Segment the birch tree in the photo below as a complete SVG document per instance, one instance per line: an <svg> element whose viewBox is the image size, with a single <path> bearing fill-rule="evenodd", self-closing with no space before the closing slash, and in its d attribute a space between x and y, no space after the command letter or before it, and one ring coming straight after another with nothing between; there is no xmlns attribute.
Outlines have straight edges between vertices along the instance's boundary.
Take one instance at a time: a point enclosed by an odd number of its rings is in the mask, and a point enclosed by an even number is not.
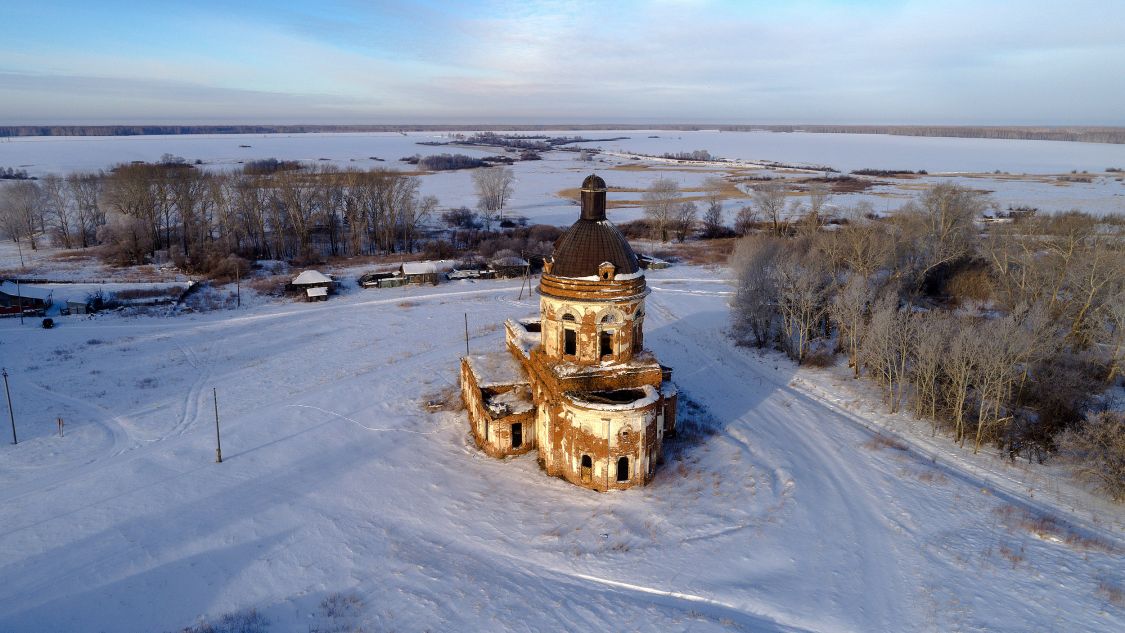
<svg viewBox="0 0 1125 633"><path fill-rule="evenodd" d="M668 242L668 228L676 208L680 195L680 188L677 181L666 178L658 178L652 182L642 195L645 216L654 223L656 234L662 242Z"/></svg>

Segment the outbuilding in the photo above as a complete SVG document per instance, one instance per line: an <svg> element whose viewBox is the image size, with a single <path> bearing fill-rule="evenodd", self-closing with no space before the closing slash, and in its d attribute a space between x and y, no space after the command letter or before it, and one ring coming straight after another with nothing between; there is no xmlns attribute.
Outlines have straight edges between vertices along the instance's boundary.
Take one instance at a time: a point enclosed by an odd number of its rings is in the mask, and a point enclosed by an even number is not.
<svg viewBox="0 0 1125 633"><path fill-rule="evenodd" d="M327 300L328 295L333 287L335 283L333 279L315 270L305 270L290 283L293 287L304 292L307 301Z"/></svg>
<svg viewBox="0 0 1125 633"><path fill-rule="evenodd" d="M439 270L437 262L425 261L420 262L407 262L402 264L400 269L407 282L411 284L421 284L430 283L437 286L439 279Z"/></svg>
<svg viewBox="0 0 1125 633"><path fill-rule="evenodd" d="M3 281L0 285L0 315L19 315L22 307L23 312L44 313L49 309L53 301L53 291L12 281Z"/></svg>

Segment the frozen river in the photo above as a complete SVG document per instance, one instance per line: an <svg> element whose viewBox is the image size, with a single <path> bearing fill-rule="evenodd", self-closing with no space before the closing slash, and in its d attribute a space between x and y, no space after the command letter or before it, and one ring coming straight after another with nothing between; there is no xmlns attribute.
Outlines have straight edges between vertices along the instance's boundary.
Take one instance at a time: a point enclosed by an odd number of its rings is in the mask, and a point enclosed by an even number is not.
<svg viewBox="0 0 1125 633"><path fill-rule="evenodd" d="M1110 167L1125 167L1125 145L1068 142L806 133L613 130L576 132L541 132L548 135L581 136L594 139L625 138L611 141L603 140L583 145L611 151L654 155L705 150L720 158L825 165L844 172L861 168L925 170L933 174L1008 172L1012 174L1054 175L1088 171L1094 180L1087 184L949 176L992 194L1000 206L1029 205L1048 210L1083 209L1098 213L1125 212L1125 183L1103 172ZM0 167L24 168L32 175L103 169L122 162L158 160L165 152L201 162L211 169L233 169L245 161L267 158L321 162L366 169L379 166L397 169L413 169L398 158L447 152L483 156L500 152L490 148L441 147L423 146L417 142L449 140L447 136L426 132L265 135L196 135L105 137L25 137L0 140ZM594 164L578 161L572 152L545 152L543 161L516 163L517 186L511 210L540 222L567 223L574 212L570 203L556 196L560 190L575 186L590 169L605 170L630 161L608 157ZM444 207L475 204L469 172L452 172L423 177L423 192L437 195ZM643 187L662 175L678 179L683 187L695 185L709 174L685 169L679 172L618 170L606 175L611 187ZM879 210L893 210L906 198L903 191L883 190L880 195L841 195L835 203L847 205L867 196ZM640 209L619 209L614 212L619 221L639 216Z"/></svg>

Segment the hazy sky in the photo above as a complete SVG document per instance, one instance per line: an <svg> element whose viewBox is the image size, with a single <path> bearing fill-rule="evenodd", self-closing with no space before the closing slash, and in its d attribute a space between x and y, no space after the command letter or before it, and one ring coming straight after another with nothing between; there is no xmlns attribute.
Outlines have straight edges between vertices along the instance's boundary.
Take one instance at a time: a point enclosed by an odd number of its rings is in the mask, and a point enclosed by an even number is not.
<svg viewBox="0 0 1125 633"><path fill-rule="evenodd" d="M857 1L787 2L781 1L424 2L321 0L10 1L0 10L0 124L63 123L319 123L620 122L1070 124L1125 125L1125 1Z"/></svg>

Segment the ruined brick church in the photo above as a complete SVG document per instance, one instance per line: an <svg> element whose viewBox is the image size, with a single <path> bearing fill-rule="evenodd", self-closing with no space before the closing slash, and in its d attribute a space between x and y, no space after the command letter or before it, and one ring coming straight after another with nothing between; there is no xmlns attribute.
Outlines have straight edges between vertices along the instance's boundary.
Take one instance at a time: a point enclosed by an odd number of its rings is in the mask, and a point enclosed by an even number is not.
<svg viewBox="0 0 1125 633"><path fill-rule="evenodd" d="M481 449L495 458L537 450L539 465L549 474L597 491L629 488L650 482L661 459L663 439L676 428L676 392L670 381L671 369L660 365L654 355L642 347L647 284L637 258L624 236L606 219L606 182L595 174L585 178L581 188L581 217L555 242L553 255L545 264L539 287L540 317L506 321L506 350L461 359L461 388L473 437Z"/></svg>

